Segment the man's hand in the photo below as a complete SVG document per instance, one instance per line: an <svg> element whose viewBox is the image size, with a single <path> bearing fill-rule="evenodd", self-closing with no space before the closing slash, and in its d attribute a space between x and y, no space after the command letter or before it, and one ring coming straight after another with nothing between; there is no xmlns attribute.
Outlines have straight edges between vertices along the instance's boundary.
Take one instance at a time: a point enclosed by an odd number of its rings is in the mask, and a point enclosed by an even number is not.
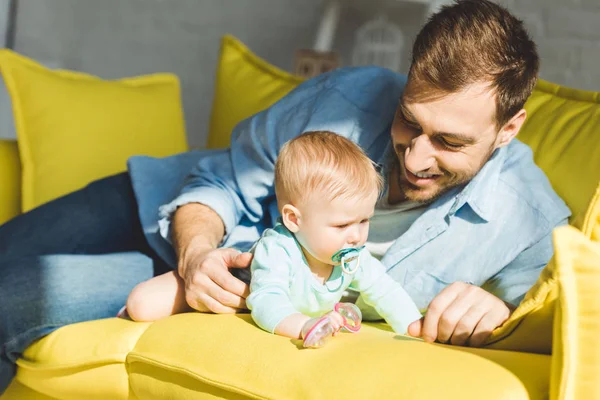
<svg viewBox="0 0 600 400"><path fill-rule="evenodd" d="M221 248L219 249L205 249L194 251L187 250L179 261L179 272L185 283L185 292L186 300L189 306L201 312L228 313L235 313L246 309L245 299L249 293L248 285L233 276L228 268L244 268L249 266L252 259L251 253L242 253L232 248Z"/></svg>
<svg viewBox="0 0 600 400"><path fill-rule="evenodd" d="M178 208L173 218L172 240L178 259L178 273L185 283L185 298L189 306L201 312L234 313L246 309L245 299L249 293L248 285L236 278L230 273L228 268L244 268L249 266L252 258L251 253L241 253L233 249L227 248L215 249L224 238L225 228L224 223L216 212L206 205L195 203L189 203Z"/></svg>
<svg viewBox="0 0 600 400"><path fill-rule="evenodd" d="M508 319L513 309L500 299L477 286L461 282L455 282L443 289L431 302L424 318L409 325L408 332L412 337L421 337L428 342L438 341L444 343L450 343L454 345L468 345L472 347L480 347L494 330Z"/></svg>

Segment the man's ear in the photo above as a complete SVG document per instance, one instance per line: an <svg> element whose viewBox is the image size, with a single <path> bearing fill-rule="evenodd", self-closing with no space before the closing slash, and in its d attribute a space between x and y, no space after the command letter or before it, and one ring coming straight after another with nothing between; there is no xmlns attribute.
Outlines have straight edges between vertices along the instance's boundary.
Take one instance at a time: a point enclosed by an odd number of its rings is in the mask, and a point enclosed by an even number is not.
<svg viewBox="0 0 600 400"><path fill-rule="evenodd" d="M527 113L525 109L522 109L517 113L503 126L498 135L496 144L496 148L503 147L507 145L516 137L527 117Z"/></svg>
<svg viewBox="0 0 600 400"><path fill-rule="evenodd" d="M297 208L290 204L285 204L281 210L281 214L283 222L287 229L294 233L298 232L301 222L301 213Z"/></svg>

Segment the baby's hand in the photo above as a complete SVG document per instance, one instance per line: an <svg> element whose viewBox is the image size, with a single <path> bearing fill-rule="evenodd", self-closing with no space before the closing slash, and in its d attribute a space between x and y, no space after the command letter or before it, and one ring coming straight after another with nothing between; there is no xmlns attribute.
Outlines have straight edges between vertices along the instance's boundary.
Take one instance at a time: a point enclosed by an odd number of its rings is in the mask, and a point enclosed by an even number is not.
<svg viewBox="0 0 600 400"><path fill-rule="evenodd" d="M331 326L333 327L334 331L333 335L335 336L344 326L345 322L344 317L336 311L332 311L328 313L325 316L329 318Z"/></svg>

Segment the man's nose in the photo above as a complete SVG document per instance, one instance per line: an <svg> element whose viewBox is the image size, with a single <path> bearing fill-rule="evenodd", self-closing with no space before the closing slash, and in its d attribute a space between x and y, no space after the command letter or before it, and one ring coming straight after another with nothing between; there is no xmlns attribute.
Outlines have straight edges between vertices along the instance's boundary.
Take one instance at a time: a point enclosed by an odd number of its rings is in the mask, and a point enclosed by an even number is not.
<svg viewBox="0 0 600 400"><path fill-rule="evenodd" d="M412 172L426 171L434 165L435 161L435 150L429 136L422 134L413 139L411 142L411 146L407 148L405 156L405 166Z"/></svg>

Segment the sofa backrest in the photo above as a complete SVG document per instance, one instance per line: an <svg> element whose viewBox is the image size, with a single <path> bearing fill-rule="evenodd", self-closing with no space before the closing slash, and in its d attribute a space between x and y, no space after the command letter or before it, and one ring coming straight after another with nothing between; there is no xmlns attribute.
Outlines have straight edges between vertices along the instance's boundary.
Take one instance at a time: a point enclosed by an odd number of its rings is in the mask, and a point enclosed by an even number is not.
<svg viewBox="0 0 600 400"><path fill-rule="evenodd" d="M536 163L544 170L557 193L562 197L572 211L571 223L578 226L600 182L600 93L572 89L560 86L546 81L540 80L525 106L528 113L527 119L518 137L532 148Z"/></svg>

